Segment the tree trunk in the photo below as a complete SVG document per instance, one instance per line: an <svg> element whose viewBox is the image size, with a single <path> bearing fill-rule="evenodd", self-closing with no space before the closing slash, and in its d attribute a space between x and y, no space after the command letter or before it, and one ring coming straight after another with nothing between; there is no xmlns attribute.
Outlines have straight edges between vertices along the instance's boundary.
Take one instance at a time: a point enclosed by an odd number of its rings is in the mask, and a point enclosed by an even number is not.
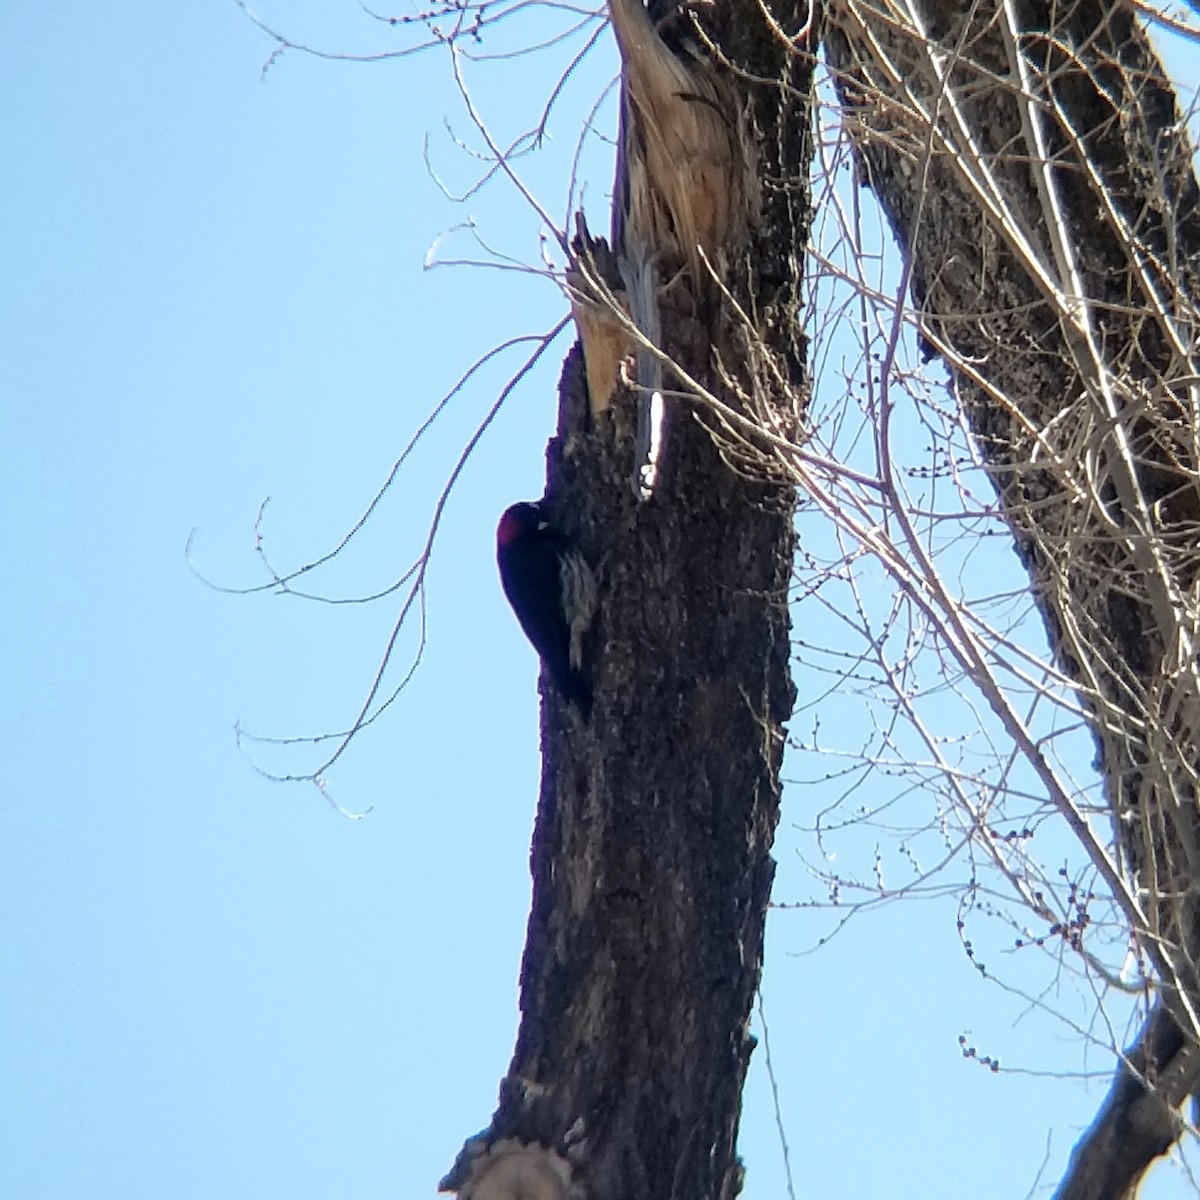
<svg viewBox="0 0 1200 1200"><path fill-rule="evenodd" d="M1127 886L1117 895L1163 987L1158 1011L1118 1074L1102 1114L1077 1150L1061 1195L1076 1198L1129 1196L1149 1163L1172 1144L1179 1128L1172 1111L1196 1087L1200 874L1200 693L1196 665L1200 588L1196 344L1200 295L1200 213L1185 128L1163 69L1129 6L1107 0L1067 3L986 0L975 6L932 0L892 10L841 0L829 8L827 51L852 122L863 177L879 197L906 257L914 306L931 354L942 353L1026 568L1058 662L1075 683L1093 728Z"/></svg>
<svg viewBox="0 0 1200 1200"><path fill-rule="evenodd" d="M640 397L627 385L601 397L601 354L592 345L586 371L580 346L568 356L561 379L559 430L548 451L548 505L597 570L600 609L586 648L596 701L589 721L543 682L543 772L531 863L535 891L521 976L521 1022L515 1053L490 1127L468 1143L442 1186L465 1197L731 1198L741 1186L735 1147L742 1086L753 1043L747 1024L760 973L786 716L790 713L788 589L793 548L792 488L735 468L738 447L686 398L668 369L665 427L652 495L636 495ZM654 71L665 49L693 75L696 88L669 87L664 102L705 105L698 121L736 161L706 175L730 188L719 218L704 217L692 246L671 196L695 197L689 185L663 192L663 173L704 167L698 145L668 162L643 109L625 111L616 258L638 251L656 272L657 343L683 369L740 412L753 400L794 430L798 416L785 396L798 394L803 355L799 332L799 252L807 237L807 189L778 181L807 179L809 70L770 34L755 0L706 14L707 32L728 56L722 67L685 47L698 45L690 17L677 16L658 33L622 0L613 0L614 18L631 37L625 56L651 55L626 69ZM745 336L705 267L706 256L743 309L761 314L789 378L774 398L742 369ZM578 247L580 273L600 280L608 250L582 235ZM582 281L577 311L603 305L597 289ZM779 21L798 29L804 13L779 12ZM751 141L723 140L723 130L744 130ZM605 315L610 329L620 327L620 303ZM626 279L609 270L606 282L618 292Z"/></svg>

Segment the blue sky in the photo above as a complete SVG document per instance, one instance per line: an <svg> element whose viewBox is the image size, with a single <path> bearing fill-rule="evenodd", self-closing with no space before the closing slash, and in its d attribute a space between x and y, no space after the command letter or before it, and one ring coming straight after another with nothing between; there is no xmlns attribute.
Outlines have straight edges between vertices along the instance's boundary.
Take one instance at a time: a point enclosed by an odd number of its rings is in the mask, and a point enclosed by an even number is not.
<svg viewBox="0 0 1200 1200"><path fill-rule="evenodd" d="M499 185L457 205L441 190L466 191L478 169L453 139L475 141L442 52L364 66L288 54L260 75L272 46L231 1L166 7L134 0L114 8L7 5L0 13L0 337L0 516L4 766L0 806L0 1192L18 1198L429 1196L465 1138L487 1123L516 1033L516 978L529 899L527 857L537 779L535 663L499 593L493 559L494 518L511 500L539 495L563 340L504 406L450 497L428 579L428 645L416 681L332 772L331 793L358 821L341 818L313 788L270 783L237 749L232 726L284 737L342 728L363 699L399 603L334 606L269 595L234 596L205 587L184 558L190 533L196 571L224 587L265 582L254 548L254 518L266 497L266 551L286 570L320 557L357 520L420 421L474 359L503 338L549 330L564 311L555 288L523 273L424 267L431 244L470 218L502 252L537 261L539 222ZM765 997L783 1119L799 1194L960 1196L1023 1197L1044 1161L1051 1183L1106 1087L1108 1061L1081 1062L1069 1037L979 979L957 945L953 904L885 908L806 957L819 928L801 914L772 918ZM387 587L411 565L456 457L527 349L482 372L448 409L349 553L310 585L326 596L353 596ZM517 134L545 101L562 58L474 67L472 88L500 134ZM278 4L259 11L295 36L335 50L376 51L399 42L353 4ZM560 221L575 127L615 70L607 41L587 61L549 146L525 166ZM749 1200L783 1194L780 1146L761 1052L752 1071L742 1138ZM961 1057L959 1034L1025 1068L1069 1062L1101 1073L1091 1084L985 1070ZM611 166L595 144L587 200L594 227L604 228ZM780 842L782 899L802 888L794 845ZM1183 1195L1182 1176L1161 1170L1148 1197ZM442 242L441 257L479 257L462 231ZM312 759L262 750L258 762L294 770Z"/></svg>

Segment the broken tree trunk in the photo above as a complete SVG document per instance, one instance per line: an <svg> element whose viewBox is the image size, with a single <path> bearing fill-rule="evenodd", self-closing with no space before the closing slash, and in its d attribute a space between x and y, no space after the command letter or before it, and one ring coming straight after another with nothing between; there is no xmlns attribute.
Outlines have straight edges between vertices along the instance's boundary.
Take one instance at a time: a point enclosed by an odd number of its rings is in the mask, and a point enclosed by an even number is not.
<svg viewBox="0 0 1200 1200"><path fill-rule="evenodd" d="M542 715L543 772L532 852L534 894L521 977L521 1023L514 1056L490 1127L467 1143L442 1187L479 1200L596 1198L730 1200L741 1187L735 1149L741 1091L753 1042L747 1025L760 973L785 721L790 711L788 592L793 545L793 490L745 469L738 440L697 409L669 368L658 367L662 423L653 489L637 494L640 396L627 366L620 384L611 367L641 338L643 362L663 353L739 411L757 404L794 433L803 359L799 328L799 248L807 238L807 110L810 61L789 53L752 0L694 16L682 10L654 23L635 0L612 0L612 16L626 64L616 246L599 246L582 229L571 279L585 342L568 356L561 381L558 432L548 451L548 506L596 568L600 609L586 647L596 702L589 722L544 685ZM745 329L729 313L732 299L754 314L787 374L787 388L772 389L743 369ZM634 305L615 260L639 261L652 281ZM774 19L799 30L805 13L781 4Z"/></svg>

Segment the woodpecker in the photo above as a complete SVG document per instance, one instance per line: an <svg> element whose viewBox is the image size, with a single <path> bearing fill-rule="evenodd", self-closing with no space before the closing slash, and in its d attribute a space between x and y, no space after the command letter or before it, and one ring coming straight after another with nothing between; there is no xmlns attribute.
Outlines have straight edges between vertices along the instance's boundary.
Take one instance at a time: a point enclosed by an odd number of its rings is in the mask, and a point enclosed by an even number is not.
<svg viewBox="0 0 1200 1200"><path fill-rule="evenodd" d="M583 638L594 616L596 601L595 577L583 556L564 533L549 523L540 504L521 502L506 509L497 526L497 560L503 589L525 634L535 648L557 688L567 699L575 701L586 720L592 704L592 685L583 670Z"/></svg>

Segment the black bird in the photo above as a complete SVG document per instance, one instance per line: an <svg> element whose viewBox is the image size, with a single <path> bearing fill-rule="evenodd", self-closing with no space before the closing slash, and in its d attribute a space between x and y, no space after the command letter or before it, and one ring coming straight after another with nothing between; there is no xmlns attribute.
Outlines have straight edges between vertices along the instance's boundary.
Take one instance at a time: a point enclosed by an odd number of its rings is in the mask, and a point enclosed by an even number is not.
<svg viewBox="0 0 1200 1200"><path fill-rule="evenodd" d="M584 557L567 536L548 521L540 504L524 502L513 505L503 513L497 528L497 559L502 586L525 634L538 653L554 683L564 697L575 702L586 720L591 711L592 685L583 669L583 639L595 613L596 593L594 576Z"/></svg>

